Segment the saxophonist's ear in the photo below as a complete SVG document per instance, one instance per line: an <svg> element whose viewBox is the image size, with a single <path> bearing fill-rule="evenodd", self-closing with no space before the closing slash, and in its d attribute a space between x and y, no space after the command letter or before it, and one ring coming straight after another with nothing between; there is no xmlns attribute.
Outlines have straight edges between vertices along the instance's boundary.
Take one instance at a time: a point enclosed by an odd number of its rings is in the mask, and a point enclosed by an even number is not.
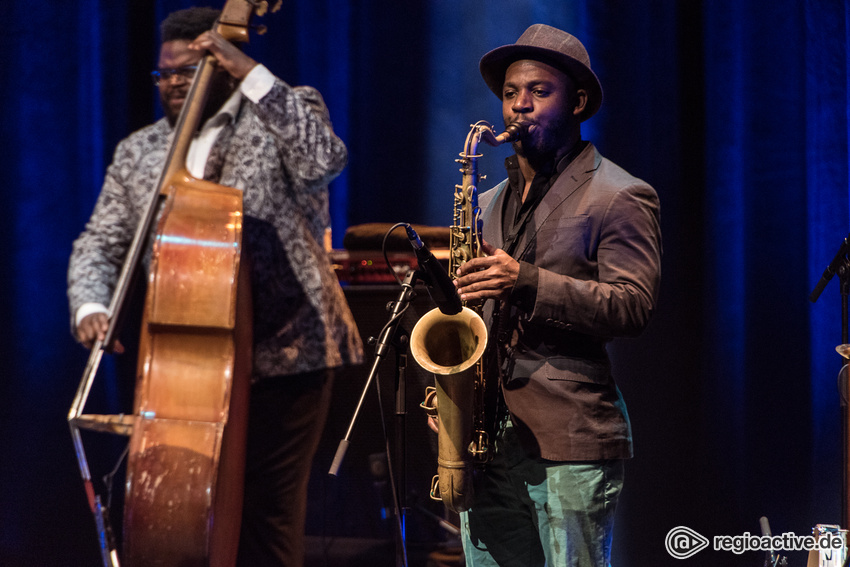
<svg viewBox="0 0 850 567"><path fill-rule="evenodd" d="M587 105L588 99L587 91L584 89L578 89L576 93L576 104L572 111L575 116L581 116L585 110Z"/></svg>

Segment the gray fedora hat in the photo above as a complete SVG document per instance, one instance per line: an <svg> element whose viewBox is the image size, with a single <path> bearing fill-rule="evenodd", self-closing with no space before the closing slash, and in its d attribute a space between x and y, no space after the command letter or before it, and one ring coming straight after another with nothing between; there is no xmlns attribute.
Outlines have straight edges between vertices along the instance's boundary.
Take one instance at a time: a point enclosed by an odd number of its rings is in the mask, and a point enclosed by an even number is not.
<svg viewBox="0 0 850 567"><path fill-rule="evenodd" d="M595 114L601 105L603 96L601 85L596 75L591 69L589 56L583 44L571 34L544 24L534 24L527 29L514 44L501 46L485 54L481 59L479 65L480 71L488 87L501 99L504 79L507 68L515 61L526 59L539 61L553 66L569 74L577 83L579 88L585 89L588 94L588 103L581 117L582 122Z"/></svg>

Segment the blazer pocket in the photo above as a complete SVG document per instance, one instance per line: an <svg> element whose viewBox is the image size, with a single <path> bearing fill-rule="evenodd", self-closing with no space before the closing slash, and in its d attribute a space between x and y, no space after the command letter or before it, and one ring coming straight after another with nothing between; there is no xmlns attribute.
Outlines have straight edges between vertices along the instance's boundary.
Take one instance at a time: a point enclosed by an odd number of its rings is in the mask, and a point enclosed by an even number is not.
<svg viewBox="0 0 850 567"><path fill-rule="evenodd" d="M541 260L556 262L563 261L563 256L565 252L573 256L588 257L591 239L591 219L587 216L577 216L558 219L553 221L548 221L541 226L535 235L536 245L531 248L538 250L536 254L541 256ZM552 258L548 257L551 252Z"/></svg>
<svg viewBox="0 0 850 567"><path fill-rule="evenodd" d="M562 217L555 219L550 218L545 221L538 230L538 233L545 233L549 231L558 231L566 229L575 229L576 227L583 228L588 226L590 222L590 217L587 215L575 215L577 216L566 217Z"/></svg>
<svg viewBox="0 0 850 567"><path fill-rule="evenodd" d="M602 385L609 383L611 379L611 371L610 364L606 361L597 361L568 357L551 357L541 360L515 359L513 376L518 377L524 376L529 377L539 376L552 381L569 381Z"/></svg>

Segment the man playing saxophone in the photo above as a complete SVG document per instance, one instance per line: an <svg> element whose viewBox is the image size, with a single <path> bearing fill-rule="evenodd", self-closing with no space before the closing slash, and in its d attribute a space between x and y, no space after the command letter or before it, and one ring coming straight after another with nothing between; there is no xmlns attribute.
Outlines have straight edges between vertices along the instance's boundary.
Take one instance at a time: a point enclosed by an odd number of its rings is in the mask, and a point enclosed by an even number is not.
<svg viewBox="0 0 850 567"><path fill-rule="evenodd" d="M495 457L476 480L471 508L461 514L464 551L468 566L562 567L569 565L605 567L610 561L614 511L623 483L624 460L632 456L631 430L624 401L613 380L605 343L615 337L636 336L645 328L654 309L660 281L661 244L658 197L651 187L601 156L593 144L581 139L581 123L595 114L602 103L602 89L582 42L564 31L536 23L525 31L516 43L496 48L483 56L479 66L486 84L502 101L504 124L524 123L524 133L513 144L515 154L506 160L507 179L480 197L485 255L468 261L458 268L455 284L463 301L494 300L490 332L499 351L498 372L505 409L495 441ZM486 369L493 376L497 368Z"/></svg>

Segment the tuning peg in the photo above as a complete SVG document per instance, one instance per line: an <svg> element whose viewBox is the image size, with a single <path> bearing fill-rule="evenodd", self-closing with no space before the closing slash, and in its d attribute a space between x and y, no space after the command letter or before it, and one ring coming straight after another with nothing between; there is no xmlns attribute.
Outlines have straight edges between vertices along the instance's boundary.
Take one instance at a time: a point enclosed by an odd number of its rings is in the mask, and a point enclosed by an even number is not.
<svg viewBox="0 0 850 567"><path fill-rule="evenodd" d="M261 17L265 15L269 10L269 2L266 0L256 0L251 3L256 7L254 11L257 16ZM272 13L276 12L280 10L282 4L282 0L276 0L272 5L270 10Z"/></svg>
<svg viewBox="0 0 850 567"><path fill-rule="evenodd" d="M254 27L256 35L264 35L267 31L267 26L263 25L258 25Z"/></svg>
<svg viewBox="0 0 850 567"><path fill-rule="evenodd" d="M846 359L850 359L850 344L842 344L835 347L837 352Z"/></svg>

